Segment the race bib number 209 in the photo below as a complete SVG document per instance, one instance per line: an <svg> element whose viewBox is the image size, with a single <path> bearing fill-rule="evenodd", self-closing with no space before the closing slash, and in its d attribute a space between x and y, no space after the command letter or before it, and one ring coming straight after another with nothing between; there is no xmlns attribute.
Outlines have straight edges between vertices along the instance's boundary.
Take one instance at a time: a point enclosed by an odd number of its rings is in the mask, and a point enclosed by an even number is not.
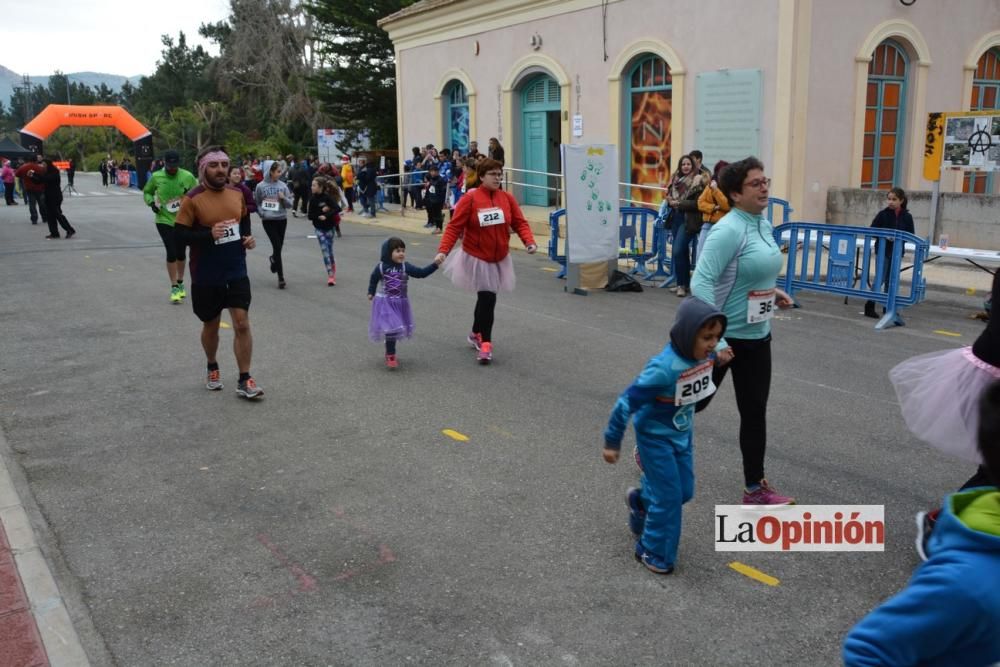
<svg viewBox="0 0 1000 667"><path fill-rule="evenodd" d="M682 373L678 379L675 387L674 404L679 407L697 402L711 395L717 390L712 380L713 361L708 360Z"/></svg>

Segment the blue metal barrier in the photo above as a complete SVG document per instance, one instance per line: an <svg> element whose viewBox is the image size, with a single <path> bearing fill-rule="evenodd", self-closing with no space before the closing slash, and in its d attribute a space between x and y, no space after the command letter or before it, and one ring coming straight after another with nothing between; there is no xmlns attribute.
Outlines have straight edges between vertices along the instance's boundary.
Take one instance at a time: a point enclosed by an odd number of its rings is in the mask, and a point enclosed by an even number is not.
<svg viewBox="0 0 1000 667"><path fill-rule="evenodd" d="M766 218L775 227L780 224L784 224L790 222L790 215L794 210L788 201L779 198L769 197ZM775 207L780 207L782 215L781 223L777 222L774 217Z"/></svg>
<svg viewBox="0 0 1000 667"><path fill-rule="evenodd" d="M824 292L870 300L883 305L887 312L876 325L876 329L905 324L898 311L922 301L925 295L925 282L921 270L929 252L929 241L910 233L895 230L840 226L817 223L793 222L775 226L775 237L780 247L787 246L788 255L785 275L778 280L778 286L791 295L800 290ZM911 286L908 294L900 294L903 256L911 247L913 252ZM892 242L891 253L887 253L886 246Z"/></svg>
<svg viewBox="0 0 1000 667"><path fill-rule="evenodd" d="M645 264L657 255L657 249L660 243L658 227L652 223L657 220L657 211L642 207L622 207L619 212L619 259L634 261L635 266L630 273L641 274L643 278L650 278L655 274L646 270ZM549 215L550 233L548 255L551 260L559 264L561 268L556 277L564 278L566 274L566 255L559 254L560 222L566 217L566 210L562 208L554 211Z"/></svg>

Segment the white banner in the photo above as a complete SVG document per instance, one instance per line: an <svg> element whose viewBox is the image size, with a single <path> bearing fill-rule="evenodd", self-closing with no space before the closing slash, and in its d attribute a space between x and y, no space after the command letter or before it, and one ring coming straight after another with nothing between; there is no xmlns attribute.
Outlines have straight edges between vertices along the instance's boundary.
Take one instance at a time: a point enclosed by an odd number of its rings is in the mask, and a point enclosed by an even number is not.
<svg viewBox="0 0 1000 667"><path fill-rule="evenodd" d="M847 551L884 551L885 535L884 505L805 505L767 506L715 505L715 551L808 551L812 552Z"/></svg>
<svg viewBox="0 0 1000 667"><path fill-rule="evenodd" d="M566 254L568 263L581 263L611 260L618 258L619 234L618 167L617 147L611 144L591 145L563 145L561 149L566 196Z"/></svg>

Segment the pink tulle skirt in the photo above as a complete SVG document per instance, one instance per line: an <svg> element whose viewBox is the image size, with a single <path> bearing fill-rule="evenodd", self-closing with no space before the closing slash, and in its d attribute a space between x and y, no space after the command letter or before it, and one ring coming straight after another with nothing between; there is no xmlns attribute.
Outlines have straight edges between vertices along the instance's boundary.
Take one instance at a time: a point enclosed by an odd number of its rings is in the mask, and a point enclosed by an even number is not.
<svg viewBox="0 0 1000 667"><path fill-rule="evenodd" d="M1000 369L980 360L973 355L970 347L925 354L903 361L890 371L889 376L900 402L902 415L907 426L914 435L941 451L971 463L981 464L977 441L979 401L986 387L1000 378Z"/></svg>
<svg viewBox="0 0 1000 667"><path fill-rule="evenodd" d="M443 264L443 272L456 285L470 292L488 291L496 293L513 291L515 285L515 274L512 260L509 254L499 262L488 262L473 256L458 248L448 256Z"/></svg>

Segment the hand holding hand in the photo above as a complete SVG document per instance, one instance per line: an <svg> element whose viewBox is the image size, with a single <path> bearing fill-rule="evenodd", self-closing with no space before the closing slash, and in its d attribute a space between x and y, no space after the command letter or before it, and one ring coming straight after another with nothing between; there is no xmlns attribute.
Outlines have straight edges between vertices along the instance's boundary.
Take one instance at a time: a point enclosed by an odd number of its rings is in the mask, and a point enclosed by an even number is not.
<svg viewBox="0 0 1000 667"><path fill-rule="evenodd" d="M606 463L613 464L617 462L620 454L620 450L613 449L605 447L602 452L603 458Z"/></svg>
<svg viewBox="0 0 1000 667"><path fill-rule="evenodd" d="M735 351L730 347L716 353L716 365L723 366L731 362L735 355Z"/></svg>
<svg viewBox="0 0 1000 667"><path fill-rule="evenodd" d="M444 261L446 257L445 253L439 253L435 256L434 260L435 264L440 265Z"/></svg>

